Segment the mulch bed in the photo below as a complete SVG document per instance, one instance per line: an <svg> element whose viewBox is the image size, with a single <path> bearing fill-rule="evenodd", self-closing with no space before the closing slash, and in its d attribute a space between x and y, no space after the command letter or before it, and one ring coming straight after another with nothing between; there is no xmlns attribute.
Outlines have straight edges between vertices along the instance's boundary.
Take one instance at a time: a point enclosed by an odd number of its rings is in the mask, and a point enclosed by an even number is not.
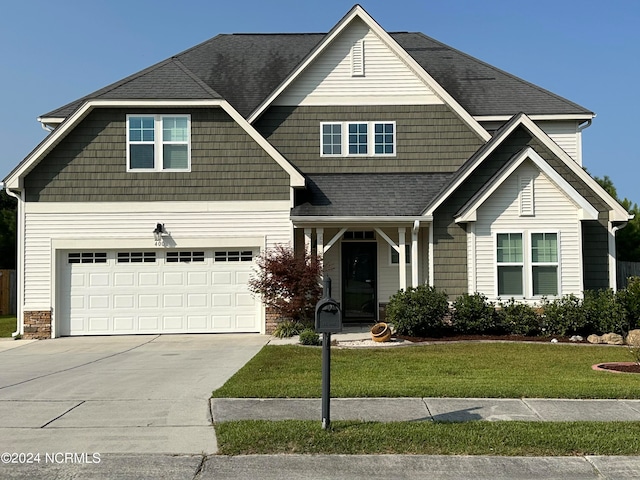
<svg viewBox="0 0 640 480"><path fill-rule="evenodd" d="M613 362L611 363L606 363L595 365L592 367L596 370L604 370L613 372L628 373L640 373L640 365L630 362Z"/></svg>
<svg viewBox="0 0 640 480"><path fill-rule="evenodd" d="M394 335L394 337L416 343L427 342L448 342L471 341L492 341L531 342L550 343L553 338L557 339L559 343L587 343L586 339L581 342L572 342L569 337L553 337L535 336L513 335L456 335L437 337L415 337L400 335Z"/></svg>

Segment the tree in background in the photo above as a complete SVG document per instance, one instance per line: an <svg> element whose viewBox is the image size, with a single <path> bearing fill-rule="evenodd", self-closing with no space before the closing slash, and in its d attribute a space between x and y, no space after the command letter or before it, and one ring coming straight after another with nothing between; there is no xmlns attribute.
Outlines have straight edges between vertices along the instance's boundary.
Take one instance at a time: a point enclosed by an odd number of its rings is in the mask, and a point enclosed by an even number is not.
<svg viewBox="0 0 640 480"><path fill-rule="evenodd" d="M9 196L3 189L0 193L0 269L8 269L12 270L16 268L16 234L17 212L17 200Z"/></svg>
<svg viewBox="0 0 640 480"><path fill-rule="evenodd" d="M620 201L615 187L612 181L607 175L602 178L595 177L595 180L613 197L631 214L636 215L633 219L629 221L627 225L616 233L616 249L618 260L632 262L640 262L640 209L637 204L626 198Z"/></svg>

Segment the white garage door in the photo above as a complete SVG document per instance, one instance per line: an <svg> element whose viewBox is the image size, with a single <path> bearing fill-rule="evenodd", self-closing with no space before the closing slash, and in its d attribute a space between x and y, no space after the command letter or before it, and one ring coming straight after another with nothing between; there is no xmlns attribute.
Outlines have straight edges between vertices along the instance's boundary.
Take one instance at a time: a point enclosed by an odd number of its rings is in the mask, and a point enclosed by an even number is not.
<svg viewBox="0 0 640 480"><path fill-rule="evenodd" d="M181 251L171 250L147 251L70 251L62 253L58 312L57 317L59 335L91 335L108 334L254 332L260 332L260 304L248 291L247 282L253 271L254 258L259 249L198 250Z"/></svg>

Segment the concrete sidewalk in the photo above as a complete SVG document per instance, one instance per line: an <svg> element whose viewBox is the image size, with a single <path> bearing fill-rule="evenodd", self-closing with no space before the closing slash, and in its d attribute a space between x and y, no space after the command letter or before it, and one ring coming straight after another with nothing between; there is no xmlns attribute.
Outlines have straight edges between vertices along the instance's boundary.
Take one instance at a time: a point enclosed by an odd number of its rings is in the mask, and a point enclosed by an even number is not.
<svg viewBox="0 0 640 480"><path fill-rule="evenodd" d="M331 398L330 409L331 420L389 421L441 421L452 422L487 421L640 421L640 400L577 400L555 399L486 399L463 398ZM215 423L238 420L285 420L289 419L310 420L321 420L321 399L245 399L224 398L211 400L211 412Z"/></svg>

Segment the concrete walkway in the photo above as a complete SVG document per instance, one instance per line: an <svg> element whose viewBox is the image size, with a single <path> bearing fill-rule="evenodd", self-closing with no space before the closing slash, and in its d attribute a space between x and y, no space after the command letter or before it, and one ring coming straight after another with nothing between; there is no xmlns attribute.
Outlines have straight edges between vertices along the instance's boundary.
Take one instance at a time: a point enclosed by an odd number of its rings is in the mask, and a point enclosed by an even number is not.
<svg viewBox="0 0 640 480"><path fill-rule="evenodd" d="M640 400L577 400L555 399L488 399L466 398L333 398L330 404L331 420L350 420L386 422L397 421L431 421L454 422L483 421L640 421ZM211 400L211 410L214 423L239 420L321 420L321 399L246 399L225 398Z"/></svg>

